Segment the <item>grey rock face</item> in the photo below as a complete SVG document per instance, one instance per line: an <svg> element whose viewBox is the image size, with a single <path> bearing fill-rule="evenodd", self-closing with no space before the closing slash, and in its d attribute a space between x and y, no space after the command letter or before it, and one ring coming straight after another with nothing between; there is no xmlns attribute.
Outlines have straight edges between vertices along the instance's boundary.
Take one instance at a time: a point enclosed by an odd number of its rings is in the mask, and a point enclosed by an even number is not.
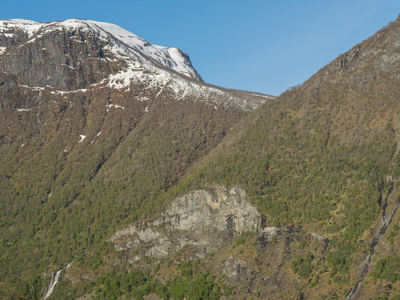
<svg viewBox="0 0 400 300"><path fill-rule="evenodd" d="M119 54L123 52L131 58L142 61L147 60L153 64L173 70L178 69L177 73L202 81L200 76L193 67L188 56L179 49L152 45L131 33L115 25L111 24L75 19L46 23L39 23L27 20L0 20L0 60L1 64L0 71L17 76L18 82L28 86L41 87L50 86L57 89L69 91L84 88L93 83L98 83L109 74L120 70L124 60Z"/></svg>
<svg viewBox="0 0 400 300"><path fill-rule="evenodd" d="M125 250L130 249L138 251L141 256L148 256L165 257L172 254L185 247L190 248L191 258L204 257L207 252L214 252L230 242L242 232L249 231L257 232L259 226L260 218L259 212L246 200L247 196L245 191L236 186L230 189L218 185L211 191L201 190L185 195L174 200L160 218L148 222L133 224L116 232L110 239L114 243L117 250Z"/></svg>
<svg viewBox="0 0 400 300"><path fill-rule="evenodd" d="M38 23L31 21L12 20L0 21L0 110L32 109L45 102L53 103L62 101L70 103L75 93L83 93L83 98L92 98L93 93L101 94L101 97L110 100L110 93L117 92L123 93L125 98L132 102L136 100L143 102L168 101L172 100L205 103L216 110L221 107L242 111L251 111L272 97L259 94L225 89L205 84L191 64L189 57L179 49L152 45L136 36L115 25L81 20L68 20L64 22ZM122 36L116 33L112 34L100 26L123 32ZM7 135L0 132L0 138ZM10 120L0 120L5 124Z"/></svg>
<svg viewBox="0 0 400 300"><path fill-rule="evenodd" d="M113 71L113 64L105 58L113 58L106 48L111 46L109 42L101 40L86 32L74 31L65 29L61 31L51 31L36 39L32 42L26 42L13 47L8 47L7 54L0 57L1 65L1 71L7 74L11 74L15 76L19 84L26 85L32 87L41 87L50 86L56 89L69 91L87 87L91 84L99 82Z"/></svg>
<svg viewBox="0 0 400 300"><path fill-rule="evenodd" d="M249 269L246 262L239 259L237 258L229 257L224 261L223 265L222 272L229 278L230 282L234 283L243 282L245 279L247 275L252 275L254 271L250 270Z"/></svg>

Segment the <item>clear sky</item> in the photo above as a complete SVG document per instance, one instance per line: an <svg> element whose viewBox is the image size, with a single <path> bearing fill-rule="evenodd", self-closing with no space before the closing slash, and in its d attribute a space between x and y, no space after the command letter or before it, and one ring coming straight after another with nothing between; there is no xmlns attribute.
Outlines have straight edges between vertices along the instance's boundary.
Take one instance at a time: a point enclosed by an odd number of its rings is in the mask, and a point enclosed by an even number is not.
<svg viewBox="0 0 400 300"><path fill-rule="evenodd" d="M22 18L43 22L73 18L87 19L112 23L121 26L153 44L178 47L189 55L194 66L206 82L224 87L247 90L277 95L292 86L303 82L325 65L360 42L372 35L381 28L397 18L400 13L400 0L229 0L117 0L113 1L95 0L62 0L13 0L2 2L0 10L0 19Z"/></svg>

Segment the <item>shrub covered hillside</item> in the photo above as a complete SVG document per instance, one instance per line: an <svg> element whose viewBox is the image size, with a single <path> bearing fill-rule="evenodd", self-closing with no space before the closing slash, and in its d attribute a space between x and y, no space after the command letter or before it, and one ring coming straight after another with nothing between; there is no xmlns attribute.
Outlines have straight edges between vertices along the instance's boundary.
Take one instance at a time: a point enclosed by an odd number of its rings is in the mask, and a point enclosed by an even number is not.
<svg viewBox="0 0 400 300"><path fill-rule="evenodd" d="M289 89L273 102L269 102L250 115L233 130L215 150L192 169L189 177L181 184L192 188L206 187L217 183L229 185L238 184L250 194L250 199L264 216L266 226L301 226L304 231L316 233L329 239L329 247L313 259L304 257L292 257L291 268L300 277L313 278L321 269L328 274L330 279L304 282L303 294L314 297L337 293L337 297L344 297L361 278L360 286L353 296L362 299L370 292L369 285L383 287L390 282L397 288L385 293L391 295L400 294L396 260L399 254L397 242L399 217L397 211L399 198L398 181L400 174L399 138L400 130L400 87L399 82L400 60L397 54L400 50L397 42L400 35L400 19L339 57L299 87ZM372 271L377 259L390 253L389 257L379 261L372 277L362 270ZM384 235L388 224L389 236ZM367 255L377 253L371 259ZM383 272L386 266L391 269ZM317 286L326 286L320 290Z"/></svg>
<svg viewBox="0 0 400 300"><path fill-rule="evenodd" d="M214 88L201 84L208 92L195 99L182 92L177 99L169 83L155 88L136 82L123 92L97 88L58 98L50 91L42 90L39 98L53 107L46 111L34 105L32 113L14 108L12 117L0 115L10 126L1 129L0 169L1 223L0 296L4 298L41 298L47 290L52 275L70 262L50 298L76 299L82 296L100 299L139 299L148 295L164 299L397 299L400 294L400 277L398 269L400 258L399 210L400 148L400 18L368 39L337 58L300 86L288 90L275 99L238 91L215 92ZM19 101L27 92L12 79L3 74L6 89L0 90L5 107ZM253 97L266 103L249 114L235 106L216 105L218 99L252 101ZM43 126L45 114L52 116L52 126ZM29 95L38 106L43 104L33 92ZM198 226L192 230L189 221L195 218ZM144 72L154 78L158 73L153 70ZM218 222L204 224L217 216ZM20 137L15 125L25 134ZM245 206L249 211L236 211Z"/></svg>
<svg viewBox="0 0 400 300"><path fill-rule="evenodd" d="M106 254L115 252L107 238L122 226L149 216L163 209L164 200L159 196L179 182L186 170L218 144L234 124L267 98L263 95L223 89L205 84L201 81L178 74L125 43L116 40L122 36L113 36L111 29L117 27L110 24L105 31L91 21L77 20L41 24L25 20L11 20L0 22L0 114L0 299L35 299L44 296L53 272L73 261L89 273L85 276L89 281L75 281L80 292L94 284L92 270L104 267Z"/></svg>

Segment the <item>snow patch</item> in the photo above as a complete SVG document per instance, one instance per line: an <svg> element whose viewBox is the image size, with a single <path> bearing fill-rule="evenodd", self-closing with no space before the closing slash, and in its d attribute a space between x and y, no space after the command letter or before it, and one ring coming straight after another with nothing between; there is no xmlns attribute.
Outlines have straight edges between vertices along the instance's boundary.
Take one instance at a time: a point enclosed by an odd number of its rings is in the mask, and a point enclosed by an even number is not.
<svg viewBox="0 0 400 300"><path fill-rule="evenodd" d="M80 143L87 137L84 135L80 135L80 139L81 138L79 142Z"/></svg>
<svg viewBox="0 0 400 300"><path fill-rule="evenodd" d="M4 53L6 51L7 47L0 47L0 55Z"/></svg>
<svg viewBox="0 0 400 300"><path fill-rule="evenodd" d="M33 21L22 19L13 19L9 20L1 20L0 23L0 32L10 31L16 28L20 29L27 33L30 37L31 36L39 29L44 25L44 23L40 23Z"/></svg>
<svg viewBox="0 0 400 300"><path fill-rule="evenodd" d="M251 94L251 95L264 98L269 99L275 99L276 97L274 96L262 94L254 93Z"/></svg>
<svg viewBox="0 0 400 300"><path fill-rule="evenodd" d="M114 104L107 104L109 105L105 105L109 108L113 107L116 108L122 108L120 109L124 110L124 107Z"/></svg>
<svg viewBox="0 0 400 300"><path fill-rule="evenodd" d="M179 72L188 76L193 77L191 73L187 71L189 65L191 65L189 57L179 49L177 48L168 48L168 51L167 49L168 55L172 58L172 62L175 64L173 66L169 66L173 69Z"/></svg>
<svg viewBox="0 0 400 300"><path fill-rule="evenodd" d="M71 94L80 92L84 93L88 91L88 89L81 89L69 91L65 91L53 90L53 87L47 85L44 87L38 87L36 86L32 87L25 85L20 84L19 86L23 88L29 89L35 91L39 91L50 90L49 92L54 95L61 95L63 96L67 94ZM89 87L93 87L100 84L98 82L97 84L93 84ZM70 68L72 68L71 66Z"/></svg>
<svg viewBox="0 0 400 300"><path fill-rule="evenodd" d="M148 97L144 96L142 97L138 97L137 100L143 102L143 101L147 101L150 99Z"/></svg>
<svg viewBox="0 0 400 300"><path fill-rule="evenodd" d="M18 85L21 87L33 90L34 91L42 91L46 88L44 87L30 87L26 85Z"/></svg>
<svg viewBox="0 0 400 300"><path fill-rule="evenodd" d="M63 95L72 93L76 93L80 92L84 93L87 92L87 89L77 89L79 90L67 91L61 91L55 90L57 91L51 91L52 94L58 94Z"/></svg>
<svg viewBox="0 0 400 300"><path fill-rule="evenodd" d="M111 88L120 89L127 88L132 82L136 78L140 79L143 70L139 64L133 61L130 61L127 68L115 74L110 74L108 78L108 86Z"/></svg>
<svg viewBox="0 0 400 300"><path fill-rule="evenodd" d="M17 109L17 111L21 112L25 112L33 110L31 109Z"/></svg>
<svg viewBox="0 0 400 300"><path fill-rule="evenodd" d="M109 33L130 47L142 53L161 64L178 72L196 79L200 79L200 77L192 66L188 56L180 50L176 48L166 47L151 44L138 36L116 25L108 23L101 22L87 21L96 25L100 28Z"/></svg>
<svg viewBox="0 0 400 300"><path fill-rule="evenodd" d="M197 81L188 81L175 74L148 64L145 71L140 67L136 61L126 60L127 64L126 68L115 74L111 74L108 78L102 81L102 85L105 83L108 87L116 89L126 89L132 84L144 85L148 91L156 92L155 99L159 97L163 92L170 94L179 101L183 101L187 99L194 101L202 101L216 105L230 106L234 106L247 111L251 111L263 103L266 96L255 94L251 96L258 96L249 101L240 96L235 96L231 93L228 93L221 89L214 87L207 86ZM138 101L145 101L150 100L146 97L138 97Z"/></svg>

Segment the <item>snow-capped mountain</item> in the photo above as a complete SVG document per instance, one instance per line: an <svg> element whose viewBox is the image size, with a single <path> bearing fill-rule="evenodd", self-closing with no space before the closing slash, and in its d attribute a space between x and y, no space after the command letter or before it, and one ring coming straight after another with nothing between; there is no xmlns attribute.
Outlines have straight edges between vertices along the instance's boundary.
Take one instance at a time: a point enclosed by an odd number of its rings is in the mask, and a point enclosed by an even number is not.
<svg viewBox="0 0 400 300"><path fill-rule="evenodd" d="M138 53L143 56L155 61L160 64L180 73L198 80L202 80L193 67L187 54L176 48L170 47L165 47L151 44L132 33L116 25L108 23L91 21L89 20L71 19L64 21L59 21L47 23L41 23L33 21L21 19L13 19L0 21L0 33L9 38L13 37L16 30L21 30L28 36L27 43L33 43L38 39L42 37L47 33L56 30L83 31L92 34L105 41L113 42L113 47L109 49L117 55L127 55L136 56ZM1 47L1 53L6 52L7 47Z"/></svg>
<svg viewBox="0 0 400 300"><path fill-rule="evenodd" d="M270 97L265 95L228 90L205 84L192 65L188 56L180 50L176 48L153 45L124 29L112 24L92 21L73 19L63 21L44 23L18 19L0 21L0 70L9 75L12 74L20 87L40 91L47 90L54 94L62 94L97 89L101 88L122 90L127 93L135 90L136 100L153 100L165 97L177 100L186 100L199 101L215 105L222 105L226 107L236 107L241 110L250 111L257 107Z"/></svg>
<svg viewBox="0 0 400 300"><path fill-rule="evenodd" d="M204 83L191 64L188 56L178 49L153 45L126 30L111 24L73 19L60 22L40 23L24 20L0 20L0 198L11 206L0 210L0 222L7 225L3 231L19 241L18 248L25 253L16 257L8 247L8 265L16 266L25 261L32 261L36 264L14 269L2 277L21 278L21 271L34 274L50 267L47 253L35 253L35 259L30 256L37 249L51 249L52 256L60 253L53 247L59 224L64 228L64 219L86 231L89 227L80 225L79 221L88 220L92 224L98 222L79 213L94 213L102 218L112 211L118 213L109 220L107 225L116 228L144 205L154 210L163 204L154 200L179 182L193 165L215 148L233 127L251 111L266 101L275 102L266 95L226 89ZM63 250L78 243L68 229L62 236ZM25 247L26 243L36 242L36 235L46 236L45 246ZM10 297L4 296L4 286L0 280L0 298L15 298L13 290ZM92 231L105 235L109 229L97 228ZM96 190L103 194L97 183L104 187L107 195L95 195ZM62 212L71 213L73 217L62 217ZM21 298L38 298L28 293ZM18 232L25 234L16 236L14 228L21 228ZM50 296L57 278L48 290ZM82 253L86 251L81 248L72 250ZM88 200L84 195L92 195Z"/></svg>

